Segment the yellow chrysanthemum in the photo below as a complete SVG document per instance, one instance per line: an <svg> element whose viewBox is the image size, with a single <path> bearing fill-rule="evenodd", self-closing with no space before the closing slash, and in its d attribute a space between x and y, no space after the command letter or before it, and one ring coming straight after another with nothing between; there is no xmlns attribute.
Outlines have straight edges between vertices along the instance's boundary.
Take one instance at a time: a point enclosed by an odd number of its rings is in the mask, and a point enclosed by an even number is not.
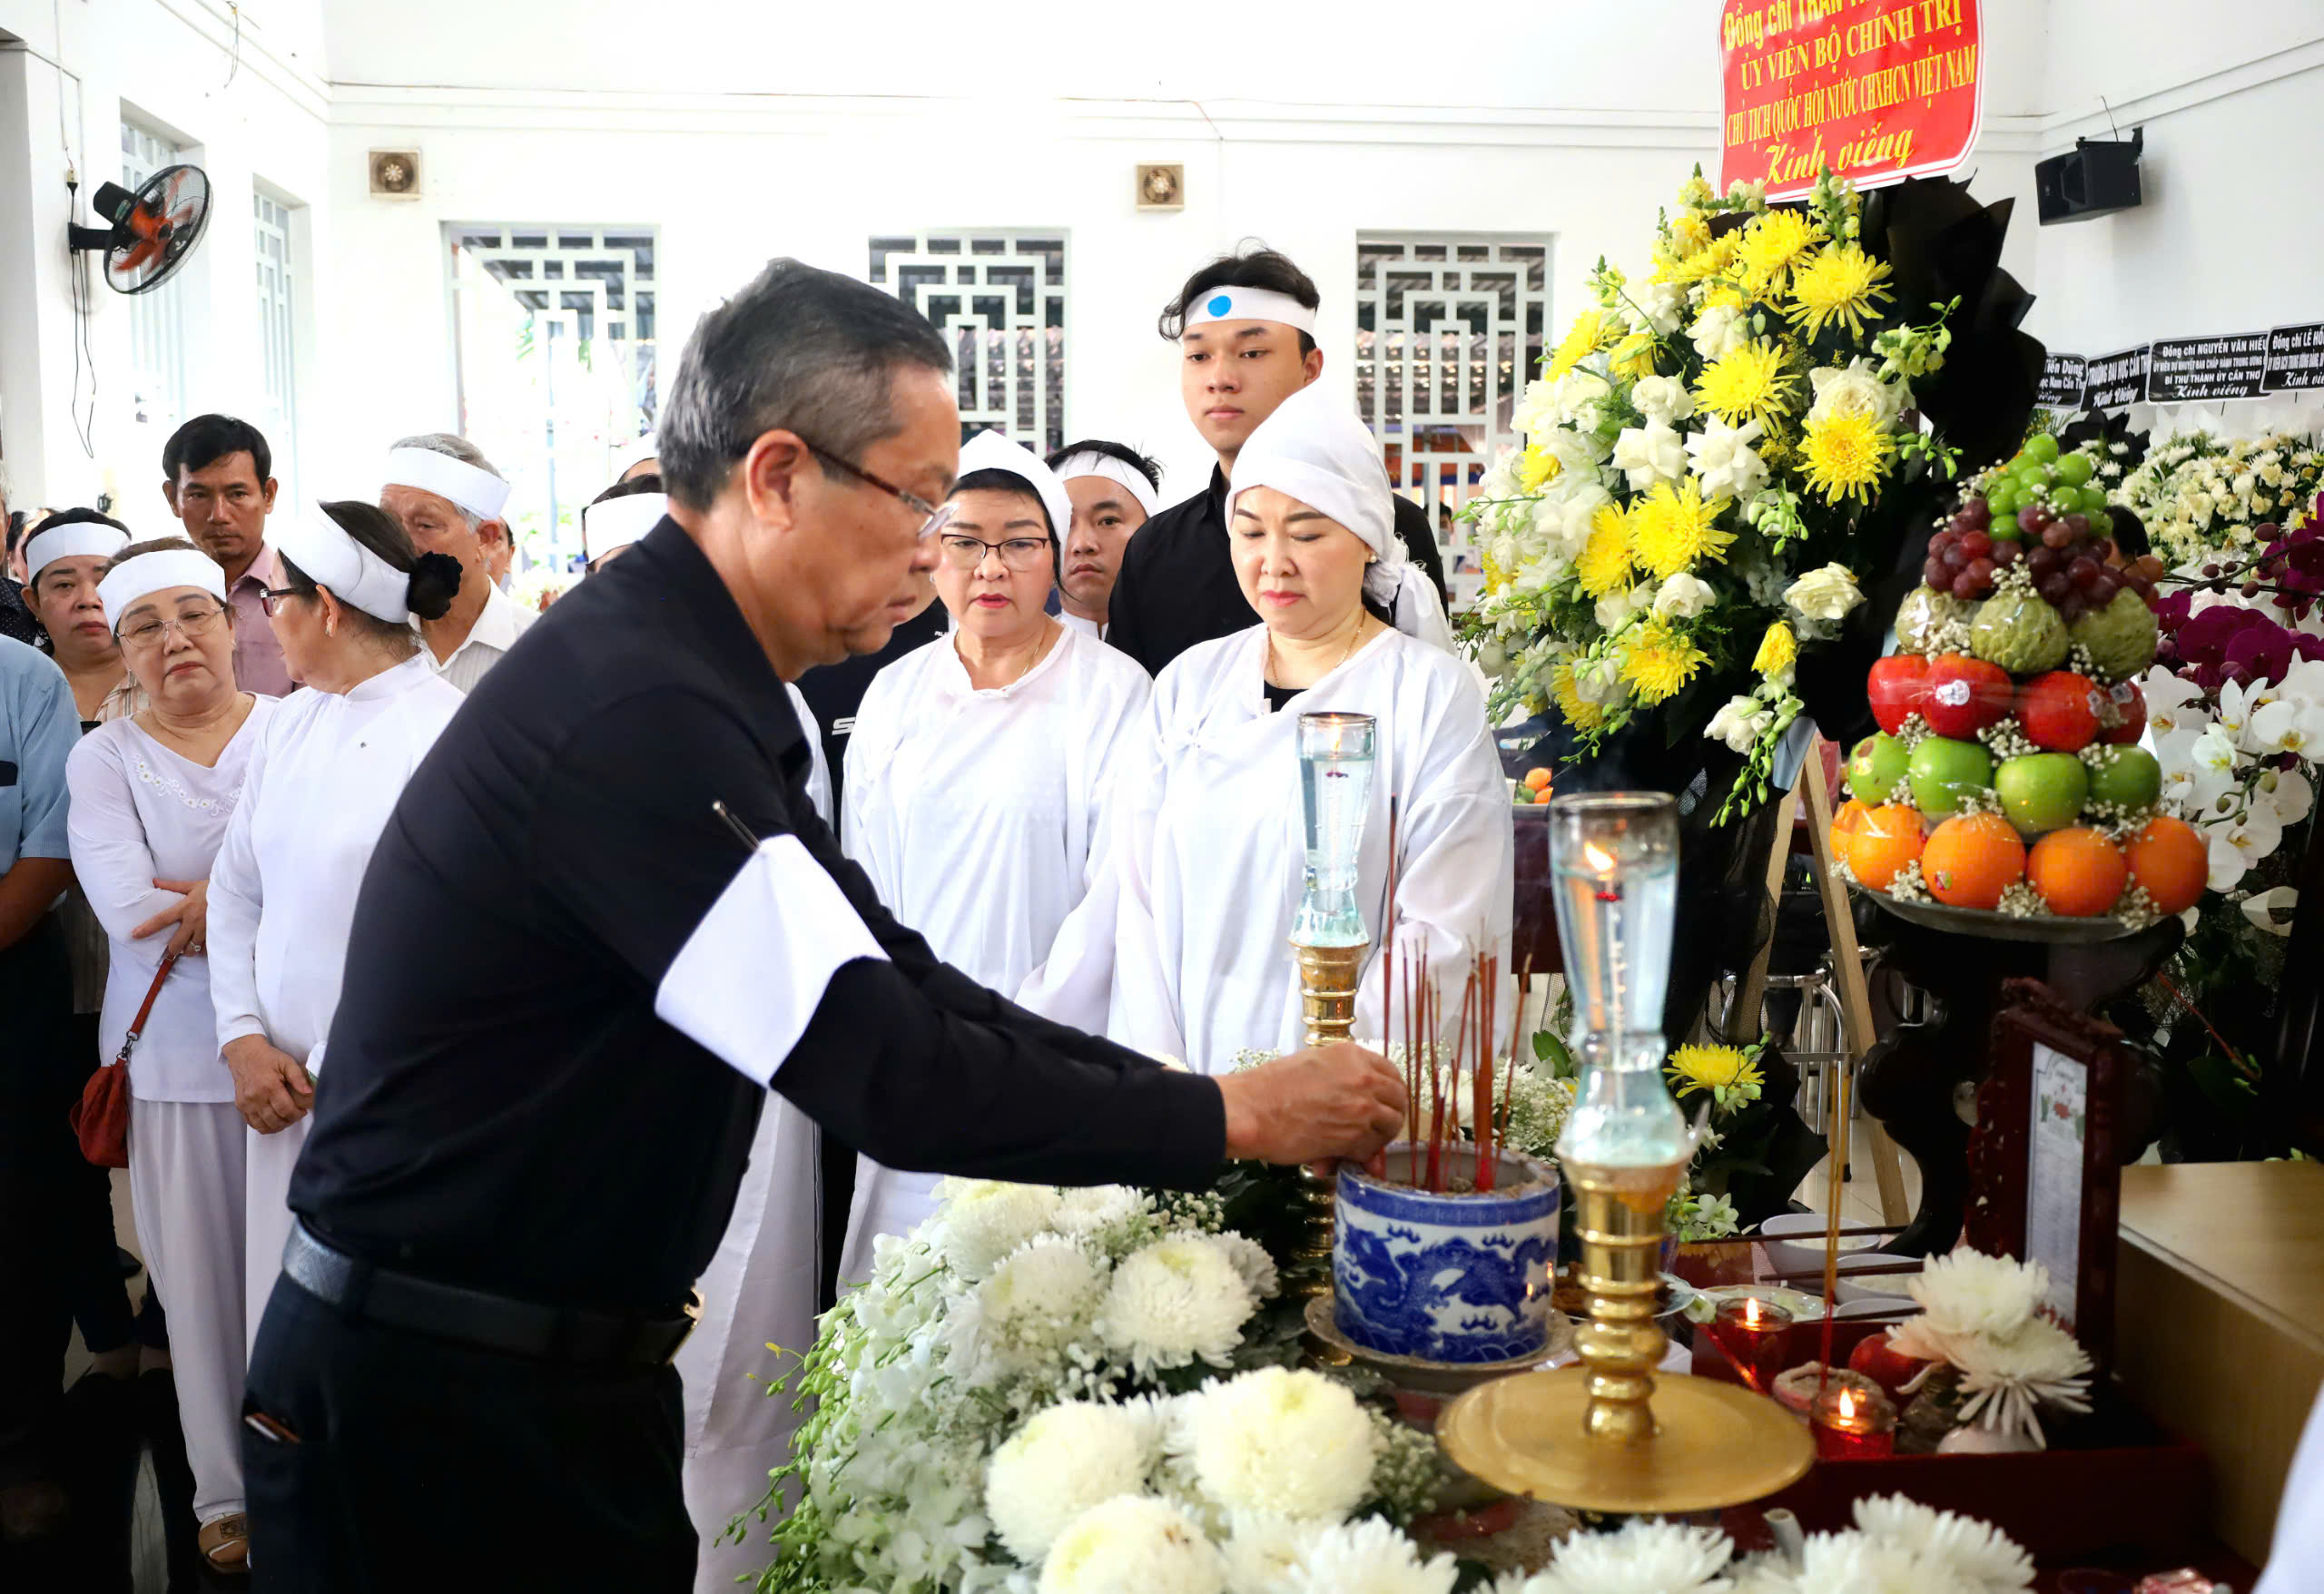
<svg viewBox="0 0 2324 1594"><path fill-rule="evenodd" d="M1598 729L1605 721L1608 713L1603 706L1582 699L1576 689L1574 667L1565 664L1555 666L1551 674L1551 690L1554 701L1561 713L1575 731L1584 733Z"/></svg>
<svg viewBox="0 0 2324 1594"><path fill-rule="evenodd" d="M1590 536L1575 565L1577 576L1584 593L1596 599L1630 585L1632 570L1626 514L1621 508L1610 503L1600 507L1593 514Z"/></svg>
<svg viewBox="0 0 2324 1594"><path fill-rule="evenodd" d="M1675 694L1708 661L1707 655L1684 635L1672 630L1663 620L1655 619L1639 627L1625 653L1620 676L1643 704L1659 704Z"/></svg>
<svg viewBox="0 0 2324 1594"><path fill-rule="evenodd" d="M1799 654L1797 638L1788 623L1779 620L1769 625L1754 656L1751 668L1764 676L1773 678L1794 667Z"/></svg>
<svg viewBox="0 0 2324 1594"><path fill-rule="evenodd" d="M1771 341L1753 341L1740 345L1706 366L1694 389L1699 404L1729 425L1738 427L1756 419L1770 432L1796 399L1799 376L1786 369L1784 351Z"/></svg>
<svg viewBox="0 0 2324 1594"><path fill-rule="evenodd" d="M1723 1107L1737 1100L1757 1100L1765 1079L1754 1059L1740 1048L1726 1046L1686 1045L1672 1052L1665 1069L1679 1098L1699 1091L1711 1091L1715 1101Z"/></svg>
<svg viewBox="0 0 2324 1594"><path fill-rule="evenodd" d="M1708 245L1711 241L1710 226L1702 215L1693 211L1683 211L1670 222L1670 241L1677 255L1682 259Z"/></svg>
<svg viewBox="0 0 2324 1594"><path fill-rule="evenodd" d="M1561 467L1559 458L1537 447L1530 446L1524 449L1518 461L1517 480L1521 490L1527 493L1538 492L1557 476Z"/></svg>
<svg viewBox="0 0 2324 1594"><path fill-rule="evenodd" d="M1782 287L1803 255L1825 240L1823 229L1802 212L1778 208L1755 220L1746 230L1737 254L1746 280L1753 291L1763 294Z"/></svg>
<svg viewBox="0 0 2324 1594"><path fill-rule="evenodd" d="M1655 341L1650 332L1638 331L1630 334L1615 346L1609 355L1610 369L1615 376L1631 380L1637 380L1655 374L1654 360Z"/></svg>
<svg viewBox="0 0 2324 1594"><path fill-rule="evenodd" d="M1745 309L1749 302L1742 290L1728 284L1721 283L1710 286L1706 290L1701 308L1705 310L1718 308Z"/></svg>
<svg viewBox="0 0 2324 1594"><path fill-rule="evenodd" d="M1689 475L1677 484L1659 482L1648 496L1634 502L1628 517L1630 550L1636 563L1661 580L1689 570L1699 560L1722 558L1735 539L1735 533L1718 528L1714 522L1732 505L1730 497L1704 502L1699 479Z"/></svg>
<svg viewBox="0 0 2324 1594"><path fill-rule="evenodd" d="M1863 317L1877 313L1877 307L1891 297L1889 290L1879 285L1892 274L1887 263L1873 260L1856 243L1831 245L1792 272L1791 291L1794 303L1787 313L1809 339L1818 336L1828 322L1845 323L1853 337L1863 336Z"/></svg>
<svg viewBox="0 0 2324 1594"><path fill-rule="evenodd" d="M1838 414L1808 428L1802 444L1803 468L1809 486L1834 505L1851 496L1868 502L1873 489L1888 470L1894 453L1894 438L1874 417L1860 412Z"/></svg>
<svg viewBox="0 0 2324 1594"><path fill-rule="evenodd" d="M1483 592L1488 595L1495 595L1509 582L1512 574L1500 566L1488 549L1481 553L1480 558Z"/></svg>
<svg viewBox="0 0 2324 1594"><path fill-rule="evenodd" d="M1543 374L1547 380L1554 381L1571 372L1583 359L1607 347L1620 332L1620 324L1604 310L1591 310L1579 315L1563 340L1556 348Z"/></svg>
<svg viewBox="0 0 2324 1594"><path fill-rule="evenodd" d="M1732 234L1718 238L1706 247L1669 264L1667 280L1689 283L1728 275L1736 266L1738 244Z"/></svg>

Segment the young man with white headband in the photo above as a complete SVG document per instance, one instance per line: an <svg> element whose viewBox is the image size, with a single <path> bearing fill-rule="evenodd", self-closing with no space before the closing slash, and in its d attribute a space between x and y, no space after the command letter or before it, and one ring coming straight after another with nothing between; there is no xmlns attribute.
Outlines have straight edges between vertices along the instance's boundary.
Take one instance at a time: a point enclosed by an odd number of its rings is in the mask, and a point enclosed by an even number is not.
<svg viewBox="0 0 2324 1594"><path fill-rule="evenodd" d="M453 434L431 433L403 438L391 448L379 507L398 517L420 551L443 553L457 560L466 573L459 592L442 618L418 622L425 650L438 674L464 693L470 691L537 619L499 588L492 576L492 548L511 537L504 514L510 486L472 443Z"/></svg>
<svg viewBox="0 0 2324 1594"><path fill-rule="evenodd" d="M1192 645L1244 629L1250 616L1234 573L1226 539L1226 486L1241 447L1285 398L1320 379L1325 359L1315 339L1320 297L1312 280L1281 252L1258 249L1215 260L1193 274L1162 313L1157 330L1180 347L1180 393L1189 418L1218 459L1206 491L1152 517L1126 552L1109 605L1108 641L1155 674ZM1427 515L1418 505L1394 494L1394 526L1411 557L1443 595L1443 561Z"/></svg>
<svg viewBox="0 0 2324 1594"><path fill-rule="evenodd" d="M1359 983L1357 1033L1380 1032L1391 801L1394 801L1398 926L1438 982L1457 987L1475 950L1506 951L1512 923L1512 841L1503 778L1490 738L1484 697L1470 666L1449 650L1433 589L1403 556L1376 440L1337 397L1314 386L1285 399L1239 450L1229 496L1230 561L1251 625L1186 651L1157 679L1147 734L1137 740L1151 767L1119 771L1108 892L1094 891L1059 935L1048 968L1019 996L1029 1007L1071 1024L1102 1024L1111 1038L1147 1052L1177 1056L1198 1072L1226 1072L1243 1048L1295 1047L1305 1033L1290 937L1303 868L1297 723L1304 713L1341 712L1370 715L1376 732L1375 770L1360 861L1359 898L1376 938Z"/></svg>
<svg viewBox="0 0 2324 1594"><path fill-rule="evenodd" d="M1128 540L1161 507L1159 497L1160 469L1153 460L1119 443L1093 439L1075 443L1050 455L1047 463L1063 483L1072 504L1072 521L1060 551L1059 581L1062 623L1102 640L1106 635L1111 595Z"/></svg>

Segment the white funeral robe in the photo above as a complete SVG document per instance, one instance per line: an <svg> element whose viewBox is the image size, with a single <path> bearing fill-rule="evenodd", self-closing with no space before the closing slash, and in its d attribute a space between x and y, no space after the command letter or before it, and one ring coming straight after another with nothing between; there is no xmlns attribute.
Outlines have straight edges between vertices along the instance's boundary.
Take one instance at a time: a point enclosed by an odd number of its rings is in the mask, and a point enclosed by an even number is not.
<svg viewBox="0 0 2324 1594"><path fill-rule="evenodd" d="M1490 736L1483 695L1467 664L1442 649L1390 629L1274 713L1265 694L1265 628L1256 627L1189 649L1156 681L1149 723L1133 743L1155 762L1149 776L1117 775L1123 796L1107 847L1111 876L1060 932L1049 963L1019 993L1025 1006L1151 1055L1176 1058L1200 1073L1225 1072L1244 1048L1295 1049L1305 1038L1290 935L1302 888L1305 841L1295 726L1305 712L1361 712L1376 719L1376 762L1361 850L1359 896L1372 937L1359 992L1356 1035L1380 1036L1391 796L1398 800L1398 919L1406 950L1426 941L1431 972L1454 1010L1473 950L1490 948L1506 959L1512 926L1513 835L1507 790Z"/></svg>
<svg viewBox="0 0 2324 1594"><path fill-rule="evenodd" d="M317 1073L339 999L357 895L375 845L409 778L464 701L462 693L417 655L339 694L302 688L282 700L246 771L243 799L227 831L212 875L208 933L217 1046L257 1035ZM286 1197L292 1167L312 1122L310 1116L271 1136L248 1129L246 1220L247 1333L253 1343L292 1222Z"/></svg>
<svg viewBox="0 0 2324 1594"><path fill-rule="evenodd" d="M819 1133L815 1123L774 1092L763 1107L730 1222L700 1284L702 1317L675 1359L681 1381L684 1436L682 1485L699 1543L695 1587L700 1594L722 1594L772 1560L765 1530L753 1521L741 1542L719 1542L732 1520L762 1498L769 1471L787 1460L790 1434L798 1421L790 1395L768 1396L769 1383L792 1373L812 1339L817 1267ZM832 823L831 785L817 722L796 685L785 684L811 753L807 792L818 814Z"/></svg>
<svg viewBox="0 0 2324 1594"><path fill-rule="evenodd" d="M865 693L845 760L843 845L897 918L923 935L938 956L989 988L1009 994L1046 959L1059 929L1086 893L1119 766L1144 762L1124 749L1141 735L1151 684L1133 660L1081 632L1065 628L1047 655L1019 680L1001 689L976 690L950 635L929 643L881 671ZM906 1233L931 1210L936 1175L898 1173L862 1158L839 1277L845 1283L869 1278L876 1235Z"/></svg>

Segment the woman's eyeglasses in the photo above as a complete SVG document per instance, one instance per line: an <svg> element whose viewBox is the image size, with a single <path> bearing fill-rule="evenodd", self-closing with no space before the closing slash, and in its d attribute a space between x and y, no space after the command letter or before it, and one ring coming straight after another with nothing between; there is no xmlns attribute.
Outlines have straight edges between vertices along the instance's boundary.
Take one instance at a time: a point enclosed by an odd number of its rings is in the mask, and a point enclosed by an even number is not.
<svg viewBox="0 0 2324 1594"><path fill-rule="evenodd" d="M175 628L190 640L212 632L225 613L222 605L183 612L169 618L148 618L120 629L117 636L123 646L142 651L161 645L169 629Z"/></svg>
<svg viewBox="0 0 2324 1594"><path fill-rule="evenodd" d="M1005 567L1014 570L1028 570L1048 563L1052 538L1016 537L992 543L961 534L947 533L941 536L941 549L947 563L957 569L972 571L981 564L988 551L997 553Z"/></svg>
<svg viewBox="0 0 2324 1594"><path fill-rule="evenodd" d="M271 619L278 614L282 601L290 597L302 595L298 589L286 587L279 589L262 589L260 595L262 608L266 616Z"/></svg>

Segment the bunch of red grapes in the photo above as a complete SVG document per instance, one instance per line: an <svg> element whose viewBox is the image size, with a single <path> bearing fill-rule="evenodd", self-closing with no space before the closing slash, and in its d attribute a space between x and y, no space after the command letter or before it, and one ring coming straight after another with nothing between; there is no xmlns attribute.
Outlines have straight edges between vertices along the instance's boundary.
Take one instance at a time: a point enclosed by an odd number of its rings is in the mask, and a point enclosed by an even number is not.
<svg viewBox="0 0 2324 1594"><path fill-rule="evenodd" d="M2126 569L2111 564L2116 550L2110 538L2096 534L2088 517L2079 511L2060 515L2046 504L2031 505L1996 524L1987 499L1971 497L1930 540L1923 579L1934 590L1965 601L1979 601L1992 595L2000 573L2023 560L2037 593L2070 625L2089 610L2104 607L2126 585L2148 600L2162 565L2148 556Z"/></svg>

